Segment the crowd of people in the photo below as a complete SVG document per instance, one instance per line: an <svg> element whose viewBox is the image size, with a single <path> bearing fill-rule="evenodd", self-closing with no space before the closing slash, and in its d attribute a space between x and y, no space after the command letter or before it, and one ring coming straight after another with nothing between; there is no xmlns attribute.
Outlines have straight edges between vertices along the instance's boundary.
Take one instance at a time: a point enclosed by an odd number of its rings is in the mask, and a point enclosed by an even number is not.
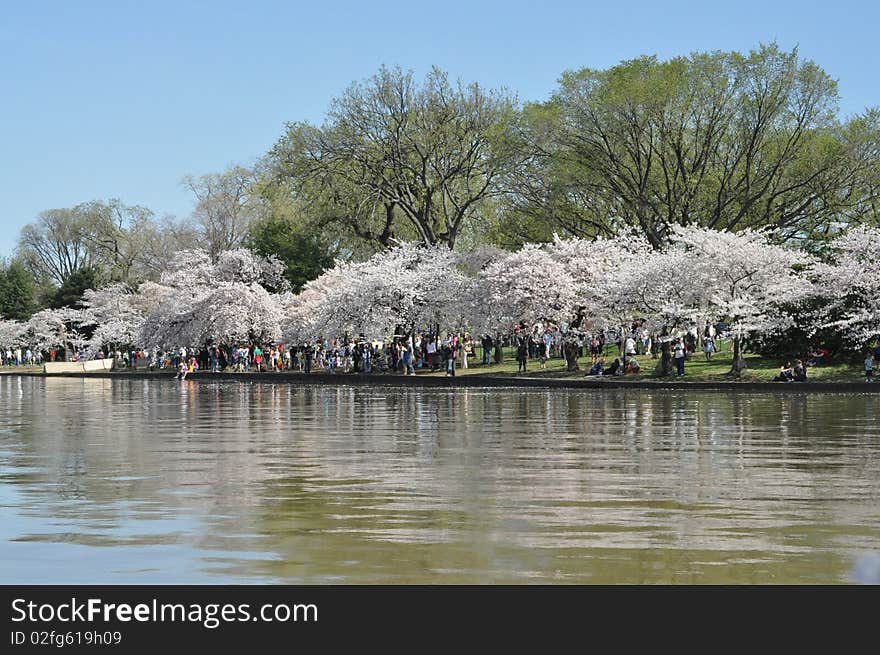
<svg viewBox="0 0 880 655"><path fill-rule="evenodd" d="M514 352L518 373L527 373L531 362L543 371L549 359L567 357L566 348L573 348L575 361L590 357L585 376L592 377L637 374L641 372L640 356L658 357L666 342L677 376L685 375L686 363L700 350L708 363L719 350L718 341L730 338L725 325L707 323L700 334L692 328L678 335L662 338L653 335L642 325L634 323L621 339L620 332L563 330L557 325L519 323L506 333L484 334L474 338L469 334L419 332L396 336L387 341L369 341L361 337L354 339L327 339L301 345L269 344L252 344L229 347L217 345L195 348L183 346L173 350L130 348L96 352L94 358L114 358L116 369L172 370L181 378L200 371L261 372L286 371L365 374L397 372L406 375L415 375L417 370L435 372L441 370L448 376L455 376L456 371L478 362L484 366L501 363L505 347ZM31 366L67 358L62 349L0 348L0 366ZM774 380L788 382L806 382L808 368L831 363L831 352L820 346L810 353L808 358L785 361ZM873 348L864 354L864 373L866 381L873 382L875 370L880 369L880 343L879 339ZM606 358L610 343L619 355L609 362ZM87 354L70 351L69 360L85 359Z"/></svg>
<svg viewBox="0 0 880 655"><path fill-rule="evenodd" d="M5 366L30 366L42 364L43 360L43 354L38 350L33 350L28 347L23 350L21 347L0 349L0 365Z"/></svg>
<svg viewBox="0 0 880 655"><path fill-rule="evenodd" d="M575 331L564 332L558 325L520 323L506 333L484 334L474 338L468 332L440 334L421 332L395 337L388 341L368 341L361 337L356 339L326 339L303 345L260 344L232 347L212 346L200 349L182 347L171 351L116 351L108 356L115 356L117 368L147 367L151 370L173 369L184 375L202 370L244 372L298 371L308 373L319 371L330 373L381 373L396 372L414 376L417 370L444 371L447 376L455 376L457 370L468 368L476 363L486 366L502 362L504 348L513 349L520 373L527 373L530 361L543 370L551 358L563 358L566 335L574 344L577 359L590 356L592 365L587 375L613 375L641 372L636 355L650 354L655 358L660 349L646 330L634 329L619 348L622 357L606 366L605 354L607 342L618 343L614 336L600 330L592 334ZM684 350L685 336L676 351Z"/></svg>

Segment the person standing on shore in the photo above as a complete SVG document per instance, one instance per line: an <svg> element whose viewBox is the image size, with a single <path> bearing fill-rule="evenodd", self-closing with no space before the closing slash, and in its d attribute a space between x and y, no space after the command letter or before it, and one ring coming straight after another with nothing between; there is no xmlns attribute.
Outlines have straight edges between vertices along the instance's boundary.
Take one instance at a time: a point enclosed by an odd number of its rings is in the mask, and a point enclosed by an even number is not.
<svg viewBox="0 0 880 655"><path fill-rule="evenodd" d="M866 353L864 362L865 374L865 379L867 383L873 382L874 364L874 359L870 351Z"/></svg>
<svg viewBox="0 0 880 655"><path fill-rule="evenodd" d="M600 342L597 336L594 336L590 342L590 346L591 364L594 365L599 361L602 355L602 347Z"/></svg>
<svg viewBox="0 0 880 655"><path fill-rule="evenodd" d="M716 349L713 337L704 337L704 353L706 357L707 362L711 360L711 356L716 350Z"/></svg>
<svg viewBox="0 0 880 655"><path fill-rule="evenodd" d="M312 345L306 345L302 347L303 369L304 373L309 374L311 373L313 353L312 355Z"/></svg>
<svg viewBox="0 0 880 655"><path fill-rule="evenodd" d="M415 375L413 363L413 356L408 343L400 344L401 352L401 358L403 366L403 371L404 375Z"/></svg>
<svg viewBox="0 0 880 655"><path fill-rule="evenodd" d="M455 342L451 337L447 337L443 344L442 353L446 363L446 375L454 377L455 375L455 368L456 346Z"/></svg>
<svg viewBox="0 0 880 655"><path fill-rule="evenodd" d="M491 335L485 334L482 339L481 343L483 350L483 365L491 365L491 358L494 344Z"/></svg>
<svg viewBox="0 0 880 655"><path fill-rule="evenodd" d="M526 366L529 354L529 348L527 344L527 338L523 336L518 340L517 351L518 372L526 373Z"/></svg>
<svg viewBox="0 0 880 655"><path fill-rule="evenodd" d="M677 375L682 377L685 373L685 365L686 351L684 343L682 339L679 339L676 343L674 350L674 359L677 370Z"/></svg>

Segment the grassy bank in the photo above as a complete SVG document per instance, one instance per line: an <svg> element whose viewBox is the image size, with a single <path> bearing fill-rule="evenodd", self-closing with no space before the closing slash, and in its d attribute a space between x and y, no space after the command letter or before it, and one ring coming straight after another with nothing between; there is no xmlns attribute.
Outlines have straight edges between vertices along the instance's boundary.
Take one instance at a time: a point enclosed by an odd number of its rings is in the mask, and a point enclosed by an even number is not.
<svg viewBox="0 0 880 655"><path fill-rule="evenodd" d="M781 362L750 353L744 354L748 366L739 379L735 380L727 375L732 366L732 355L729 342L719 344L720 350L707 362L703 353L694 353L686 363L684 376L655 377L654 370L659 360L647 355L636 356L641 368L641 373L610 378L618 381L719 383L740 382L771 382L778 374ZM480 365L482 351L478 348L478 358L469 358L469 368L456 367L456 376L515 377L524 377L519 373L514 348L505 348L503 364ZM578 360L581 371L567 372L565 360L561 358L550 358L542 370L538 360L529 360L525 377L555 379L582 379L592 363L590 357L583 357ZM862 366L843 363L808 368L808 381L819 382L864 382ZM0 366L0 374L42 374L42 367L31 366ZM606 367L619 355L617 346L612 344L605 349ZM418 376L445 377L445 368L432 373L426 369L418 369ZM314 370L315 375L322 375L324 371ZM246 376L251 373L235 374ZM135 373L145 369L135 369Z"/></svg>
<svg viewBox="0 0 880 655"><path fill-rule="evenodd" d="M649 355L635 356L641 367L641 373L617 377L616 379L645 381L673 379L684 382L729 382L733 379L727 375L732 366L731 342L719 344L719 350L708 362L702 353L693 353L687 361L683 377L672 376L665 378L656 377L654 371L660 358L654 359ZM566 370L566 361L561 358L550 358L542 370L538 360L528 360L526 375L530 377L566 378L583 377L591 365L591 358L587 356L579 359L580 372L570 372ZM470 358L467 370L456 366L456 376L469 375L480 376L519 375L514 348L505 348L503 364L480 365L481 357ZM834 382L838 381L855 382L865 380L861 366L843 363L808 368L808 381ZM766 358L756 354L745 353L747 367L738 380L745 382L770 382L776 377L783 362ZM612 345L605 348L606 368L620 355L617 346ZM445 375L443 369L433 373L420 371L424 375Z"/></svg>

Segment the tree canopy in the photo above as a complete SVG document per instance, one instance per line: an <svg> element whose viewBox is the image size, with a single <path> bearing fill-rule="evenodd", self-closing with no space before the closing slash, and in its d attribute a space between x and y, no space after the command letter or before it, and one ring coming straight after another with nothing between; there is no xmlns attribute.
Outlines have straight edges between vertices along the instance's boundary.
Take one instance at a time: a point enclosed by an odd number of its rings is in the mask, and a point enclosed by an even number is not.
<svg viewBox="0 0 880 655"><path fill-rule="evenodd" d="M0 317L20 321L27 320L38 309L37 292L32 275L20 261L12 260L7 264L0 267Z"/></svg>
<svg viewBox="0 0 880 655"><path fill-rule="evenodd" d="M687 244L688 232L743 235L742 252L757 252L752 235L774 246L788 244L835 267L834 257L868 268L841 236L880 226L880 108L841 118L836 81L816 63L770 43L748 52L699 52L666 60L646 55L603 69L584 68L563 73L549 99L523 105L511 92L453 80L436 67L421 79L400 68L383 68L367 79L354 83L333 99L320 126L298 121L289 123L271 150L251 165L231 165L224 171L182 178L193 195L193 212L187 217L155 216L150 209L113 198L46 210L21 230L14 263L0 269L0 316L21 321L43 307L76 309L86 289L115 288L131 294L148 283L171 289L167 275L183 276L181 262L204 271L255 255L280 265L279 287L260 283L268 295L288 287L302 299L333 291L347 265L366 265L373 257L413 244L455 251L456 266L471 273L488 266L497 276L481 280L491 296L477 322L495 326L517 313L535 317L565 306L608 322L629 311L625 303L603 308L594 298L607 272L623 261L632 261L631 284L646 284L645 270L669 280L664 314L674 323L674 295L686 304L692 290L671 263L668 247ZM848 328L862 323L862 336L873 328L869 293L846 292L825 323ZM735 267L738 253L721 249L715 255ZM238 289L242 296L265 302L262 291ZM585 283L576 289L559 284L571 275ZM557 298L549 307L529 296L542 294ZM460 314L470 310L457 301L448 311ZM432 271L419 254L413 266ZM589 257L604 261L601 277ZM195 284L204 292L209 277ZM507 256L486 246L507 248ZM649 250L668 256L655 260Z"/></svg>
<svg viewBox="0 0 880 655"><path fill-rule="evenodd" d="M504 181L521 154L514 146L514 129L517 119L516 99L505 91L487 90L476 84L451 83L446 73L434 68L421 84L407 71L384 68L365 82L354 83L332 103L324 124L319 127L300 122L291 123L271 153L279 177L292 183L291 189L321 220L340 224L352 236L387 247L396 239L418 240L428 245L454 246L469 222L478 214L483 203L504 193Z"/></svg>
<svg viewBox="0 0 880 655"><path fill-rule="evenodd" d="M625 226L634 226L657 248L669 239L673 225L697 225L721 230L772 227L783 240L833 234L838 223L877 220L880 115L873 109L842 122L837 119L837 83L814 62L800 58L797 51L783 52L775 45L765 45L746 54L734 52L698 53L665 61L649 56L623 62L606 70L584 69L564 73L550 101L526 106L524 123L536 154L519 170L512 186L510 226L516 232L542 225L580 236L612 235Z"/></svg>

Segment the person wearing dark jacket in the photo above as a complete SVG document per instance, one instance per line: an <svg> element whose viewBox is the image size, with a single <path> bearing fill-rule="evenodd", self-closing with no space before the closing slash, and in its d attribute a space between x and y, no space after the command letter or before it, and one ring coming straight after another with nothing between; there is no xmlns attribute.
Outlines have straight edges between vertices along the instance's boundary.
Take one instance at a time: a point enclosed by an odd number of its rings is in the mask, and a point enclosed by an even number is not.
<svg viewBox="0 0 880 655"><path fill-rule="evenodd" d="M529 354L529 347L526 338L522 337L520 340L517 347L517 352L518 372L526 372L526 365Z"/></svg>
<svg viewBox="0 0 880 655"><path fill-rule="evenodd" d="M494 345L492 337L488 334L483 336L481 343L483 350L483 365L489 365L491 362L492 351Z"/></svg>
<svg viewBox="0 0 880 655"><path fill-rule="evenodd" d="M611 366L606 369L602 370L602 375L617 375L621 367L621 363L620 358L615 358L615 359Z"/></svg>

